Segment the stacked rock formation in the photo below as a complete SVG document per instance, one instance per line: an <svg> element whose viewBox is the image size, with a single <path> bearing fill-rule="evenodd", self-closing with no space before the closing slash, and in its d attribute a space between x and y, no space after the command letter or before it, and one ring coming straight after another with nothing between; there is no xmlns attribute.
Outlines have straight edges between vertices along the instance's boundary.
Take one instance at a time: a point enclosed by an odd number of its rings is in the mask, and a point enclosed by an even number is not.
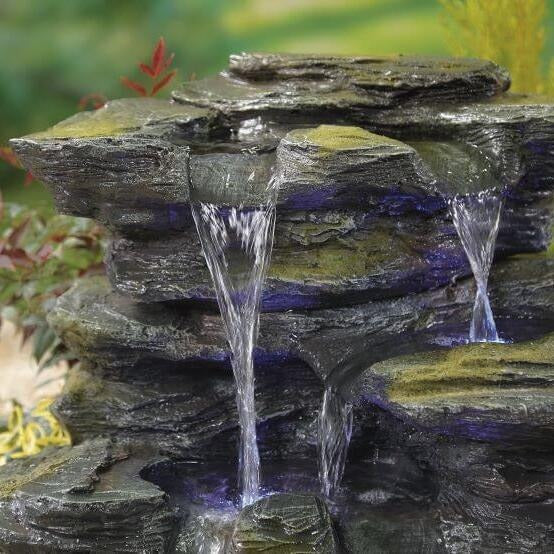
<svg viewBox="0 0 554 554"><path fill-rule="evenodd" d="M384 59L245 54L232 57L227 73L182 85L171 102L151 99L117 99L98 111L80 113L46 131L11 141L23 164L51 188L59 212L100 220L112 233L106 257L107 279L83 280L61 298L49 317L53 327L83 362L71 373L55 409L78 445L30 461L14 462L0 474L0 543L6 552L197 552L209 528L196 507L212 471L214 491L234 478L228 461L236 457L237 421L228 349L188 203L188 178L211 194L209 168L223 160L238 183L253 166L279 171L280 182L274 252L263 300L256 380L260 452L268 489L287 492L245 509L220 544L235 552L258 552L277 544L308 552L403 552L506 552L546 551L554 544L551 513L554 472L554 341L554 262L549 253L554 181L554 105L540 98L509 95L509 75L493 63L477 60L397 57ZM473 144L494 163L505 205L490 284L492 304L501 333L518 344L450 347L466 335L475 291L470 269L448 213L447 200L463 187L463 176L444 183L433 169L432 152L446 152L454 166ZM316 416L324 386L331 386L355 404L355 430L343 487L330 514L315 492Z"/></svg>

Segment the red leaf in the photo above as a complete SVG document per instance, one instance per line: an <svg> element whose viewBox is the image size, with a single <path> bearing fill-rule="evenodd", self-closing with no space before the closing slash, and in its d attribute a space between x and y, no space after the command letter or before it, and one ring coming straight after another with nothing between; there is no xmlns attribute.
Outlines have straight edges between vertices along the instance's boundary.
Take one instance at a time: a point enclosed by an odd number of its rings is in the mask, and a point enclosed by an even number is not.
<svg viewBox="0 0 554 554"><path fill-rule="evenodd" d="M29 171L27 171L25 175L24 181L23 184L24 187L28 187L35 179L34 175Z"/></svg>
<svg viewBox="0 0 554 554"><path fill-rule="evenodd" d="M31 257L24 250L20 248L12 249L8 254L13 265L21 267L26 267L28 268L34 266L33 261Z"/></svg>
<svg viewBox="0 0 554 554"><path fill-rule="evenodd" d="M131 80L126 77L121 77L121 81L123 85L135 91L140 95L143 96L147 96L147 92L145 88L141 85Z"/></svg>
<svg viewBox="0 0 554 554"><path fill-rule="evenodd" d="M175 55L174 53L171 53L168 57L164 63L161 71L163 72L163 71L167 70L172 63L174 59Z"/></svg>
<svg viewBox="0 0 554 554"><path fill-rule="evenodd" d="M140 70L144 73L153 78L155 77L154 72L151 67L143 63L140 63L139 66Z"/></svg>
<svg viewBox="0 0 554 554"><path fill-rule="evenodd" d="M49 258L53 251L53 249L51 245L47 244L43 246L42 246L40 250L38 251L37 256L41 261L44 261Z"/></svg>
<svg viewBox="0 0 554 554"><path fill-rule="evenodd" d="M174 70L169 73L162 79L156 84L153 87L151 92L151 96L153 96L169 83L173 78L177 72L177 70Z"/></svg>
<svg viewBox="0 0 554 554"><path fill-rule="evenodd" d="M165 41L163 37L160 38L154 49L152 56L151 68L153 72L153 77L157 77L161 73L162 69L163 62L165 54Z"/></svg>
<svg viewBox="0 0 554 554"><path fill-rule="evenodd" d="M19 247L19 243L25 232L30 222L30 217L28 217L10 232L8 236L8 243L14 248Z"/></svg>

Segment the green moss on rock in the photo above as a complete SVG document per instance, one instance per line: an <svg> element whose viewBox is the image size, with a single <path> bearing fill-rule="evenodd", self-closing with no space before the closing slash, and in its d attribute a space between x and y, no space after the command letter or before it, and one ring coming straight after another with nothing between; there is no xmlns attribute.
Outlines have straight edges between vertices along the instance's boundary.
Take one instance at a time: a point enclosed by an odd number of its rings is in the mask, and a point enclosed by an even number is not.
<svg viewBox="0 0 554 554"><path fill-rule="evenodd" d="M115 137L140 131L146 135L150 134L155 135L160 134L160 127L167 123L189 120L208 116L207 111L193 106L187 107L174 104L163 100L151 98L133 98L110 101L99 110L80 112L44 131L30 135L24 138L31 140L108 137Z"/></svg>
<svg viewBox="0 0 554 554"><path fill-rule="evenodd" d="M288 133L286 140L292 143L307 143L312 144L320 148L322 154L338 151L360 149L369 149L384 146L398 146L405 147L406 145L399 141L380 135L375 134L361 128L353 126L321 125L317 127L308 129L297 129Z"/></svg>
<svg viewBox="0 0 554 554"><path fill-rule="evenodd" d="M449 396L460 396L478 392L493 392L499 386L517 386L525 382L527 386L545 386L554 393L554 333L539 340L516 344L478 343L465 345L450 349L397 358L376 364L371 370L390 381L388 396L391 401L402 404L407 403L424 402L433 398Z"/></svg>
<svg viewBox="0 0 554 554"><path fill-rule="evenodd" d="M322 244L309 246L303 249L295 247L294 252L287 249L275 249L269 271L269 277L282 280L293 281L317 280L322 281L332 281L338 279L352 279L361 278L370 274L383 272L386 268L390 269L399 268L404 264L414 265L414 256L418 257L410 246L400 238L395 236L387 229L378 229L368 235L340 237L334 240L329 240ZM305 230L308 235L313 230L308 223Z"/></svg>

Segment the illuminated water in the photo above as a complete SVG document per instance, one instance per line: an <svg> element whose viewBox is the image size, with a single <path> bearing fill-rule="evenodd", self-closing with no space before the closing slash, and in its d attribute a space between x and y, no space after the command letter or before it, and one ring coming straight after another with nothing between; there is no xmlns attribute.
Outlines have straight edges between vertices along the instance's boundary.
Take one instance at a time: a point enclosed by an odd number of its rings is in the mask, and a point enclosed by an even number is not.
<svg viewBox="0 0 554 554"><path fill-rule="evenodd" d="M203 176L202 183L208 183L214 198L224 198L225 206L205 201L206 195L205 187L197 191L191 178L191 207L204 254L213 282L231 353L231 361L236 384L236 394L240 432L239 473L239 485L241 492L241 504L245 506L255 501L259 496L260 463L256 437L255 383L254 374L253 351L257 339L261 293L271 253L275 220L276 180L255 168L247 175L235 172L237 166L226 166L227 161L235 157L224 157L221 164L206 163L197 173ZM251 192L248 205L229 203L236 202L243 190ZM259 203L251 203L254 198Z"/></svg>
<svg viewBox="0 0 554 554"><path fill-rule="evenodd" d="M318 419L318 465L321 490L325 496L332 497L339 486L344 473L346 458L352 432L352 407L333 387L327 387L324 393L323 400Z"/></svg>
<svg viewBox="0 0 554 554"><path fill-rule="evenodd" d="M471 342L499 342L499 337L491 308L487 291L489 274L492 263L499 226L502 203L500 193L491 190L478 193L454 197L450 202L450 208L455 226L470 263L475 279L477 289L469 335Z"/></svg>

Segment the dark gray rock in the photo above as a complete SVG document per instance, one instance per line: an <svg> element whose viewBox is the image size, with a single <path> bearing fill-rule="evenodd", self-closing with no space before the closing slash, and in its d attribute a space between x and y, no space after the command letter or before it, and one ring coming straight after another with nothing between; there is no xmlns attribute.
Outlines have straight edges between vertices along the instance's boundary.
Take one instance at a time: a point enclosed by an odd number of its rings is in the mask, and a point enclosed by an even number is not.
<svg viewBox="0 0 554 554"><path fill-rule="evenodd" d="M238 440L238 416L236 410L235 386L230 368L219 368L200 363L192 367L153 366L127 371L120 370L104 372L90 368L75 369L71 372L61 395L55 403L55 411L77 441L101 435L111 435L122 438L127 437L153 445L158 451L175 458L192 458L198 460L227 460L235 458ZM266 460L315 456L315 419L321 393L321 383L309 369L299 362L256 368L256 405L258 420L258 446Z"/></svg>
<svg viewBox="0 0 554 554"><path fill-rule="evenodd" d="M366 450L371 443L374 468L365 471L374 474L375 490L373 494L357 495L339 509L338 531L343 543L354 550L365 544L373 546L376 552L404 551L395 544L402 544L402 532L414 539L414 552L457 552L480 553L484 551L501 554L508 549L514 552L549 552L554 544L552 522L552 475L554 470L551 445L545 449L546 444L501 443L484 441L476 435L472 439L450 436L402 422L396 415L378 410L378 420L372 430L363 437ZM354 493L364 474L353 467L348 468L342 485ZM411 486L409 497L404 491L405 502L400 502L397 496L407 481ZM410 465L427 478L423 483L413 470L406 472ZM360 456L360 445L352 444L351 455ZM421 495L425 481L429 494ZM370 527L374 529L374 535L369 534Z"/></svg>
<svg viewBox="0 0 554 554"><path fill-rule="evenodd" d="M167 497L162 490L141 478L139 474L148 462L148 454L129 446L113 445L109 441L100 439L72 447L65 447L57 450L49 449L33 458L12 462L0 470L1 503L0 516L0 547L3 552L16 553L38 552L43 553L68 552L144 552L150 554L169 552L175 541L178 521L174 509L169 506Z"/></svg>
<svg viewBox="0 0 554 554"><path fill-rule="evenodd" d="M297 332L295 350L322 378L335 385L355 380L368 365L390 357L433 349L439 346L451 346L467 340L475 293L474 280L469 279L435 291L342 309L315 311L313 323L323 321L327 323L315 325L305 333ZM553 309L554 305L554 262L548 254L518 256L494 265L489 283L489 294L501 337L516 341L539 336L554 329Z"/></svg>
<svg viewBox="0 0 554 554"><path fill-rule="evenodd" d="M443 285L470 272L464 252L446 210L443 195L451 196L469 186L461 184L474 167L474 176L483 173L483 162L474 160L478 155L472 147L454 143L418 143L425 159L432 158L432 171L411 146L357 128L324 125L319 127L292 131L281 142L277 153L281 186L273 255L264 296L264 309L270 310L343 304L416 292ZM189 218L181 233L139 238L124 236L112 240L107 257L108 274L115 289L145 301L187 299L215 301L215 296L194 226ZM504 211L497 246L497 255L545 249L550 237L551 217L549 209L532 201L517 188L518 200L510 203ZM205 194L217 194L224 203L227 196L212 190L223 182L219 176L208 178L206 170L219 172L222 162L231 172L232 179L260 164L264 174L270 161L265 156L214 154L193 157L193 174L208 183ZM474 179L473 188L514 185L491 169L487 180ZM440 168L451 165L463 176L445 180ZM287 211L300 207L323 211Z"/></svg>
<svg viewBox="0 0 554 554"><path fill-rule="evenodd" d="M507 72L490 62L480 60L445 58L416 58L404 56L384 58L316 56L282 54L242 54L230 58L230 73L211 78L186 83L172 95L175 100L182 103L218 109L231 118L264 115L287 118L296 112L305 115L326 113L336 115L355 109L375 110L413 103L460 102L493 96L507 89L510 82Z"/></svg>
<svg viewBox="0 0 554 554"><path fill-rule="evenodd" d="M440 531L438 510L428 510L416 505L409 506L391 507L387 506L368 509L360 513L351 514L342 518L344 522L339 527L339 535L346 551L350 554L387 554L404 552L437 554L450 552L445 547Z"/></svg>
<svg viewBox="0 0 554 554"><path fill-rule="evenodd" d="M476 438L482 441L499 441L510 445L550 443L554 427L554 415L552 408L554 397L554 334L534 341L511 344L474 344L398 357L375 364L362 375L361 393L370 401L416 427L431 429L437 433Z"/></svg>
<svg viewBox="0 0 554 554"><path fill-rule="evenodd" d="M384 359L388 347L390 355L414 352L416 347L428 349L441 341L460 340L467 336L475 292L473 279L467 279L450 286L418 294L338 308L264 313L261 318L257 357L260 363L276 363L301 357L326 378L333 374L337 376L358 371L357 360L363 365ZM104 279L96 278L82 282L62 296L49 315L49 320L60 336L81 358L106 369L149 367L160 363L192 368L201 361L223 366L229 357L219 314L184 305L152 304L138 303L111 291ZM546 254L519 256L494 265L490 281L491 299L501 333L513 338L523 338L552 329L554 302L554 261ZM402 342L397 336L410 337ZM398 351L405 344L407 352Z"/></svg>
<svg viewBox="0 0 554 554"><path fill-rule="evenodd" d="M233 538L234 547L240 552L251 553L273 551L294 554L314 553L321 554L328 554L340 552L330 515L324 502L316 496L303 494L276 494L260 500L242 510L237 520Z"/></svg>
<svg viewBox="0 0 554 554"><path fill-rule="evenodd" d="M216 116L208 110L178 106L162 100L144 98L116 100L93 112L81 112L43 132L12 140L12 145L18 156L27 167L32 167L33 174L51 188L59 212L105 220L108 213L121 210L120 217L133 219L132 207L149 202L167 205L184 201L188 196L186 166L187 149L176 144L191 136L208 137Z"/></svg>

